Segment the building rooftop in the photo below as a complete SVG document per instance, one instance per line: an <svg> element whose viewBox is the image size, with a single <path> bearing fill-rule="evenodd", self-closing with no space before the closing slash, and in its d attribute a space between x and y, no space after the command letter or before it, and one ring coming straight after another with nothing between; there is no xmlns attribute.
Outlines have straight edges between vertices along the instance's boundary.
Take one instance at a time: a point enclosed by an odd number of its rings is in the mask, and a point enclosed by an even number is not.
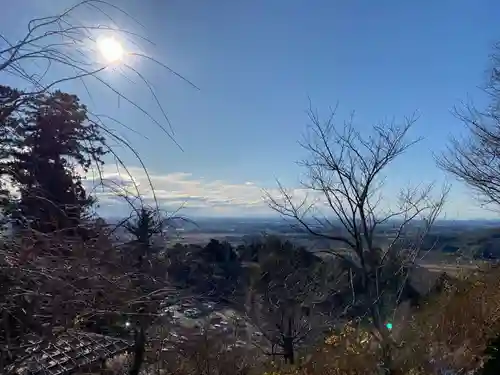
<svg viewBox="0 0 500 375"><path fill-rule="evenodd" d="M100 364L100 362L125 352L133 347L133 343L127 340L93 333L69 330L61 334L51 340L47 340L35 343L26 351L26 355L9 367L7 374L16 375L64 375L71 374L79 370Z"/></svg>

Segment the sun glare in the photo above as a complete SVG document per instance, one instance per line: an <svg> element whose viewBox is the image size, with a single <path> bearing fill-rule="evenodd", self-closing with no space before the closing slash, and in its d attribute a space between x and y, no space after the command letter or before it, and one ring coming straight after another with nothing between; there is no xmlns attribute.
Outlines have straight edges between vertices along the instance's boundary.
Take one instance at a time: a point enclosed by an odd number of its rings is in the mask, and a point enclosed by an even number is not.
<svg viewBox="0 0 500 375"><path fill-rule="evenodd" d="M124 51L122 46L119 41L118 41L112 37L108 37L100 39L97 43L98 47L101 54L106 61L106 62L111 63L119 62L123 59Z"/></svg>

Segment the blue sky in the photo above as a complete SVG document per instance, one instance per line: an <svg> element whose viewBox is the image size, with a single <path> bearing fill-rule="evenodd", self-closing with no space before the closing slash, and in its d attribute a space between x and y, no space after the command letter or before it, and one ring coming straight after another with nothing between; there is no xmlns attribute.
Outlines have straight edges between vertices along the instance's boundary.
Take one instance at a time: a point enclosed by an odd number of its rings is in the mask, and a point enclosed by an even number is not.
<svg viewBox="0 0 500 375"><path fill-rule="evenodd" d="M148 36L156 45L140 44L141 51L158 59L196 84L201 90L196 90L164 69L143 59L129 62L154 84L155 91L174 126L175 138L183 148L183 153L148 119L96 83L88 82L92 99L78 81L66 84L63 89L80 94L83 101L98 112L108 114L125 122L142 136L123 130L153 175L162 200L171 208L185 200L187 212L205 215L267 214L266 208L260 200L261 188L272 188L276 177L289 187L296 187L300 169L293 163L305 155L297 144L307 123L308 96L320 113L327 115L329 106L339 103L338 121L343 121L352 110L356 111L355 124L362 130L384 119L401 119L417 110L421 117L411 135L427 138L399 159L389 172L389 195L405 184L445 180L443 173L435 167L432 152L439 153L450 134L460 134L463 127L449 111L469 96L480 103L482 99L477 86L483 83L492 43L500 39L498 27L499 2L495 0L386 1L282 0L227 1L177 0L123 0L114 2L138 19L144 28L117 14L114 20L127 28ZM73 2L19 0L12 3L0 17L3 34L15 41L23 34L27 21L34 16L51 15ZM467 190L456 183L446 208L447 218L492 217L491 213L480 209ZM156 118L161 119L161 114L144 85L127 83L118 73L106 72L105 79L142 105ZM145 179L134 156L122 150L125 160L145 187ZM89 12L81 12L81 22L108 22ZM3 82L20 86L16 80L0 75ZM52 77L61 73L51 70Z"/></svg>

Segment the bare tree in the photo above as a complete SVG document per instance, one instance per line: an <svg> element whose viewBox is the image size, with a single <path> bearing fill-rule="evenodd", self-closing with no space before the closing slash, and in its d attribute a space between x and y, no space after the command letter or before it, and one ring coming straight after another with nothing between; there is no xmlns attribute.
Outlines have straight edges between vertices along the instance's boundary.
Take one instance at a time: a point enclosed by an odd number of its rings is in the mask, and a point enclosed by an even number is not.
<svg viewBox="0 0 500 375"><path fill-rule="evenodd" d="M329 298L339 287L339 282L343 269L334 270L325 261L309 252L304 248L296 247L288 241L282 241L278 238L268 237L263 245L262 254L259 258L259 267L252 269L253 273L248 290L249 296L247 300L247 315L252 324L256 326L270 345L270 350L261 346L258 339L254 340L256 345L262 349L267 354L273 357L280 356L288 363L294 364L297 350L310 339L317 336L327 325L331 316L327 308Z"/></svg>
<svg viewBox="0 0 500 375"><path fill-rule="evenodd" d="M182 375L244 375L249 373L251 369L256 369L259 359L253 351L235 346L233 340L223 333L205 328L200 332L184 331L185 336L172 340L171 332L164 334L159 333L156 345L151 352L150 364L147 369L150 374L162 374L166 373Z"/></svg>
<svg viewBox="0 0 500 375"><path fill-rule="evenodd" d="M467 133L462 139L452 138L446 152L437 158L437 166L450 173L476 192L484 203L489 204L500 205L500 74L500 42L495 46L489 80L485 88L486 93L490 99L490 103L485 110L479 109L472 104L467 104L464 109L454 109L456 117L466 125Z"/></svg>
<svg viewBox="0 0 500 375"><path fill-rule="evenodd" d="M392 285L395 294L400 296L406 276L405 272L417 258L422 240L441 211L448 190L446 186L435 200L432 196L433 185L402 190L397 198L397 207L391 204L395 198L384 199L382 188L385 179L384 173L393 161L419 140L407 141L408 132L416 120L415 116L408 118L403 125L391 124L374 126L370 134L363 135L354 128L352 118L339 129L335 123L335 109L323 123L316 112L310 109L308 113L311 123L301 145L309 153L309 157L300 163L307 171L303 186L315 198L311 203L310 196L299 200L279 183L280 198L270 192L266 194L270 207L286 218L290 218L312 236L328 242L335 247L324 251L342 260L353 274L357 274L359 281L357 288L353 288L353 305L362 301L373 328L374 335L386 352L385 367L390 367L392 341L390 331L385 325L391 313L387 309L386 297L392 282L397 279L397 286ZM394 269L395 258L401 266Z"/></svg>
<svg viewBox="0 0 500 375"><path fill-rule="evenodd" d="M266 342L266 346L262 345L262 341L257 337L252 338L253 344L260 349L265 354L270 356L274 359L277 357L282 357L285 363L294 364L296 360L296 354L298 349L310 338L322 328L326 327L326 320L319 320L324 317L319 315L314 317L315 304L307 305L303 305L299 302L299 298L289 297L271 298L272 290L259 298L259 301L254 301L254 305L248 317L254 326L258 328Z"/></svg>

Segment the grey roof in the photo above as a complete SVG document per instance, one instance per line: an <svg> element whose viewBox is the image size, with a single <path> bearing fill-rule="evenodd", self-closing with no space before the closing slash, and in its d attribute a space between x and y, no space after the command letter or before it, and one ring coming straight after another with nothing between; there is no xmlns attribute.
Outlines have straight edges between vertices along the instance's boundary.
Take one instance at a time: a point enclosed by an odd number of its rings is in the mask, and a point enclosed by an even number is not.
<svg viewBox="0 0 500 375"><path fill-rule="evenodd" d="M408 281L415 290L421 295L425 295L431 291L438 281L442 273L430 271L426 268L421 266L416 266L412 269L411 269L408 275Z"/></svg>
<svg viewBox="0 0 500 375"><path fill-rule="evenodd" d="M134 344L130 341L118 338L80 331L69 330L59 335L55 339L43 341L36 343L27 350L26 355L9 367L7 374L26 375L65 375L70 374L78 370L98 363L103 360L113 357L130 349Z"/></svg>

